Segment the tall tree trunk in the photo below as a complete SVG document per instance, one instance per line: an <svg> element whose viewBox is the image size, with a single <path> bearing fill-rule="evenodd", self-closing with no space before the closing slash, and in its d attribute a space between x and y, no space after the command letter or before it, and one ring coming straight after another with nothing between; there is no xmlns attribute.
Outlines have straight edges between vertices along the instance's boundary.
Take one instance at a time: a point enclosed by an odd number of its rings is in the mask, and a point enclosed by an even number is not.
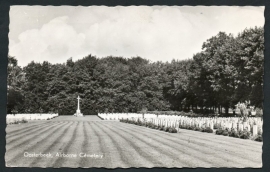
<svg viewBox="0 0 270 172"><path fill-rule="evenodd" d="M229 107L227 105L225 108L225 114L228 115L229 109Z"/></svg>

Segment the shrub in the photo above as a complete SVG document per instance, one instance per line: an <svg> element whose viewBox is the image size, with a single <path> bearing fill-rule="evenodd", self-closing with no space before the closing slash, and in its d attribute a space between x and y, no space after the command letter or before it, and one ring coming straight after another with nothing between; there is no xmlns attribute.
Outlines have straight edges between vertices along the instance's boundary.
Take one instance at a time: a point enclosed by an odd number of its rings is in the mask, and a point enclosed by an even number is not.
<svg viewBox="0 0 270 172"><path fill-rule="evenodd" d="M160 126L159 130L164 130L164 126Z"/></svg>
<svg viewBox="0 0 270 172"><path fill-rule="evenodd" d="M230 132L229 129L227 129L223 130L222 128L218 128L216 131L217 136L218 135L221 135L228 136ZM209 131L210 133L210 130Z"/></svg>
<svg viewBox="0 0 270 172"><path fill-rule="evenodd" d="M233 128L232 129L229 133L229 136L232 137L239 138L240 136L238 131Z"/></svg>
<svg viewBox="0 0 270 172"><path fill-rule="evenodd" d="M245 139L249 139L251 135L251 133L245 129L244 130L239 132L240 138Z"/></svg>
<svg viewBox="0 0 270 172"><path fill-rule="evenodd" d="M142 126L143 125L141 121L139 120L138 119L137 125Z"/></svg>
<svg viewBox="0 0 270 172"><path fill-rule="evenodd" d="M179 128L184 129L188 128L184 126L185 125L180 125Z"/></svg>
<svg viewBox="0 0 270 172"><path fill-rule="evenodd" d="M163 131L168 132L169 131L169 127L165 127L164 129L166 130Z"/></svg>
<svg viewBox="0 0 270 172"><path fill-rule="evenodd" d="M227 136L229 135L229 132L227 130L223 130L222 135Z"/></svg>
<svg viewBox="0 0 270 172"><path fill-rule="evenodd" d="M201 131L201 128L199 127L195 127L195 129L193 130L197 131Z"/></svg>
<svg viewBox="0 0 270 172"><path fill-rule="evenodd" d="M154 123L150 122L149 121L147 126L150 128L154 129L156 127Z"/></svg>
<svg viewBox="0 0 270 172"><path fill-rule="evenodd" d="M19 124L20 123L19 120L15 120L13 124Z"/></svg>
<svg viewBox="0 0 270 172"><path fill-rule="evenodd" d="M177 133L177 130L174 128L170 127L169 129L169 133Z"/></svg>
<svg viewBox="0 0 270 172"><path fill-rule="evenodd" d="M149 127L149 123L147 122L145 122L145 126L148 127Z"/></svg>
<svg viewBox="0 0 270 172"><path fill-rule="evenodd" d="M262 135L257 135L255 139L255 141L257 141L262 142L263 140Z"/></svg>
<svg viewBox="0 0 270 172"><path fill-rule="evenodd" d="M23 123L28 123L28 121L24 119L20 122Z"/></svg>
<svg viewBox="0 0 270 172"><path fill-rule="evenodd" d="M208 127L204 129L203 128L202 132L213 133L213 130L209 127Z"/></svg>
<svg viewBox="0 0 270 172"><path fill-rule="evenodd" d="M216 131L217 136L218 135L222 135L223 131L222 128L218 128Z"/></svg>
<svg viewBox="0 0 270 172"><path fill-rule="evenodd" d="M196 128L194 126L188 126L188 128L186 129L193 130Z"/></svg>
<svg viewBox="0 0 270 172"><path fill-rule="evenodd" d="M263 116L263 112L262 109L258 108L255 109L256 113L257 118L258 117L262 117Z"/></svg>

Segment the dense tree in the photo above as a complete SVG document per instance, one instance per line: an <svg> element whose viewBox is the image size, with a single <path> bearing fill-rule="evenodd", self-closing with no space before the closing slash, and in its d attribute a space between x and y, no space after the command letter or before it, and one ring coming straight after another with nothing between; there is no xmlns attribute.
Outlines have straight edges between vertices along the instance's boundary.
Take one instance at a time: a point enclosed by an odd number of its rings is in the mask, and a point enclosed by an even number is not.
<svg viewBox="0 0 270 172"><path fill-rule="evenodd" d="M8 71L7 86L8 90L7 91L7 112L10 113L17 113L23 111L24 96L24 92L22 88L25 81L25 75L22 70L18 65L17 67L17 61L15 58L15 57L8 56L8 64L7 73Z"/></svg>
<svg viewBox="0 0 270 172"><path fill-rule="evenodd" d="M246 29L243 32L239 34L236 40L238 44L236 51L236 58L234 64L237 68L238 76L237 74L238 85L236 94L238 99L243 102L246 100L250 100L252 104L258 107L262 108L263 98L263 73L264 67L263 69L264 61L264 29L255 27L256 28Z"/></svg>
<svg viewBox="0 0 270 172"><path fill-rule="evenodd" d="M201 52L196 53L192 59L178 61L174 60L165 63L161 62L152 62L140 57L127 58L110 56L103 58L96 58L95 56L89 55L77 61L73 61L71 57L63 64L51 64L48 62L38 63L32 62L22 69L17 64L17 60L13 57L8 57L9 61L8 70L8 113L24 112L27 113L45 113L54 112L62 114L75 114L77 103L76 99L78 95L81 97L81 109L84 114L93 114L99 112L137 112L141 110L158 111L174 110L179 111L183 110L188 111L191 109L195 110L212 110L224 108L227 114L229 108L234 108L237 103L250 100L250 104L258 108L262 108L263 93L262 94L263 83L264 35L263 28L253 28L245 30L235 37L229 34L221 32L207 40L203 43Z"/></svg>

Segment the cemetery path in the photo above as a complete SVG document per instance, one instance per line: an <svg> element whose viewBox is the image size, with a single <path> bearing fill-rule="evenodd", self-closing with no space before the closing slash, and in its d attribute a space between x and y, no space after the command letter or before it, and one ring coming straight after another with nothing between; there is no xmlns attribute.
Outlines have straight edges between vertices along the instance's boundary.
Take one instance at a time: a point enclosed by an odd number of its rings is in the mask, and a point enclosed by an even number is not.
<svg viewBox="0 0 270 172"><path fill-rule="evenodd" d="M65 116L46 121L38 121L29 123L13 125L8 125L6 129L7 134L6 139L6 155L5 153L6 166L11 167L86 167L124 168L135 167L145 167L149 168L154 167L207 167L235 167L239 168L248 167L256 167L258 168L262 166L262 143L249 140L245 140L212 134L194 131L179 129L179 133L169 133L144 127L123 123L116 121L104 121L96 116L78 117ZM28 157L35 153L37 157ZM45 154L50 155L46 157Z"/></svg>

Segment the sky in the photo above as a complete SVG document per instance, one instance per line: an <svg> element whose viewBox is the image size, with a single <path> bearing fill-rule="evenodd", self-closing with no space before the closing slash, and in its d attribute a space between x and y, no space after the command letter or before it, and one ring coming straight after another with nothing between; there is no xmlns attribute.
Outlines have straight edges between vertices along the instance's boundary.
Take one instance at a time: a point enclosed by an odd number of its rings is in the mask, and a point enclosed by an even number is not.
<svg viewBox="0 0 270 172"><path fill-rule="evenodd" d="M208 39L216 35L221 31L235 35L247 28L258 26L264 26L264 7L256 7L246 6L242 7L234 6L158 6L135 6L123 7L89 6L91 7L73 6L11 6L10 10L9 55L16 57L19 66L25 66L32 61L39 62L48 61L53 64L58 63L65 63L71 56L74 62L90 54L100 58L108 56L121 56L127 58L139 56L148 59L152 62L160 61L169 62L173 59L178 60L190 59L195 54L201 51L202 44Z"/></svg>

